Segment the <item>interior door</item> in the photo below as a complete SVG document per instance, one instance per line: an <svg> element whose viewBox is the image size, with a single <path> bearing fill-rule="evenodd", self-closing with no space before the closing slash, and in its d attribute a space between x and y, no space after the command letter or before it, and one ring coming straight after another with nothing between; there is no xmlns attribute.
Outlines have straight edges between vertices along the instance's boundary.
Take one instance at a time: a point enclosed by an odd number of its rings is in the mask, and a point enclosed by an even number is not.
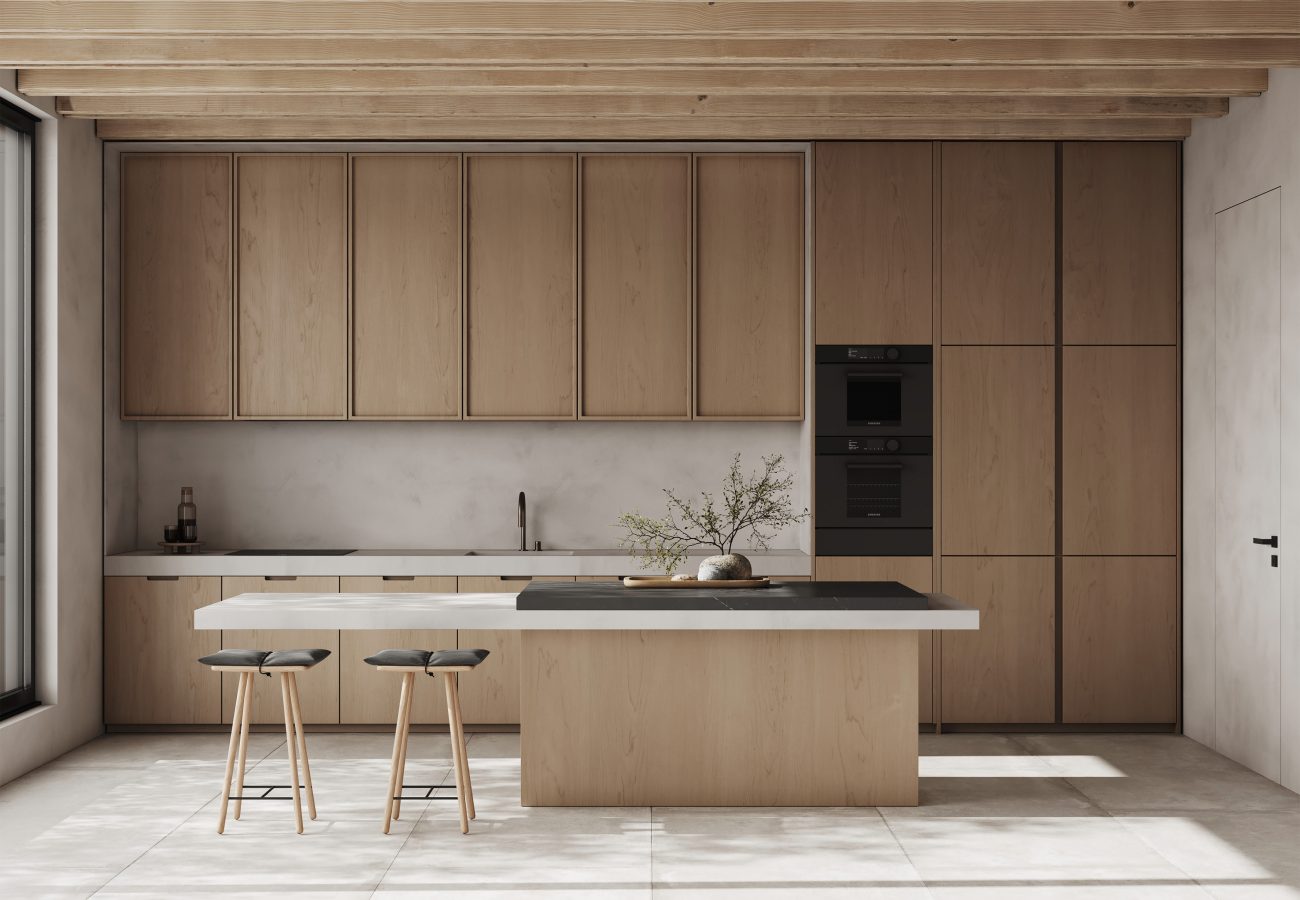
<svg viewBox="0 0 1300 900"><path fill-rule="evenodd" d="M1277 549L1254 542L1280 534L1280 360L1280 190L1274 190L1216 214L1216 350L1215 354L1216 578L1216 750L1277 781L1280 774L1280 570L1271 562Z"/></svg>

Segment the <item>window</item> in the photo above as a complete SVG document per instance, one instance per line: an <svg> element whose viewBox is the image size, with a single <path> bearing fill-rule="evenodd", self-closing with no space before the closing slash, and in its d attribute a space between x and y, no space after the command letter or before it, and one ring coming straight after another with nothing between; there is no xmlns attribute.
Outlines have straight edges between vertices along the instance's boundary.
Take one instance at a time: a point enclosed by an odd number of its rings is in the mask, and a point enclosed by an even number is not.
<svg viewBox="0 0 1300 900"><path fill-rule="evenodd" d="M32 177L35 119L0 100L0 719L35 704L34 667L34 624L32 594L31 501L31 337L33 236Z"/></svg>

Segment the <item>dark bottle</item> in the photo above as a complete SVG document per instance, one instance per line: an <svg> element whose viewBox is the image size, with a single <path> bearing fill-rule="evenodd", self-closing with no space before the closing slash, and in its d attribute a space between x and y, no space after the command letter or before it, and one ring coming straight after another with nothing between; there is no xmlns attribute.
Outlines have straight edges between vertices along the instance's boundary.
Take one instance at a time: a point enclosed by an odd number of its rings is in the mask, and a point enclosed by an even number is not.
<svg viewBox="0 0 1300 900"><path fill-rule="evenodd" d="M197 542L197 510L193 498L193 487L182 487L182 494L181 501L178 507L178 516L177 521L180 534L179 540L183 542Z"/></svg>

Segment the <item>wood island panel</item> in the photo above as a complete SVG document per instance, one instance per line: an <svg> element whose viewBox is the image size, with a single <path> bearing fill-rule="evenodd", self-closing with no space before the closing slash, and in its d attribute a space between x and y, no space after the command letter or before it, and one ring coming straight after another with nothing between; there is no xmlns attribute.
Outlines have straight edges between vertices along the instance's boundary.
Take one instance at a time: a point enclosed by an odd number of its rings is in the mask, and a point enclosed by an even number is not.
<svg viewBox="0 0 1300 900"><path fill-rule="evenodd" d="M815 575L818 581L864 581L895 580L919 592L927 593L933 590L933 558L926 557L816 557L815 562ZM933 695L935 682L934 673L934 651L935 635L929 631L918 631L918 722L931 723L935 721Z"/></svg>
<svg viewBox="0 0 1300 900"><path fill-rule="evenodd" d="M461 402L461 250L460 157L454 154L382 154L352 156L352 248L353 260L352 417L459 419Z"/></svg>
<svg viewBox="0 0 1300 900"><path fill-rule="evenodd" d="M915 715L917 632L900 631L527 631L523 636L522 804L526 806L913 806L918 802L918 732Z"/></svg>
<svg viewBox="0 0 1300 900"><path fill-rule="evenodd" d="M331 651L331 655L310 670L299 673L298 680L303 719L306 724L339 724L340 652L339 631L335 630L222 630L220 647L227 649L280 650L323 648ZM289 578L254 576L222 576L221 581L221 600L245 593L338 593L340 584L338 576L300 576ZM283 724L283 710L277 677L254 679L255 691L251 719L254 724ZM238 684L238 674L222 673L221 722L229 724Z"/></svg>
<svg viewBox="0 0 1300 900"><path fill-rule="evenodd" d="M364 658L385 649L408 649L435 650L456 648L456 631L452 629L428 630L350 630L340 631L340 723L345 724L391 724L395 722L400 692L401 677L395 673L381 672L364 662ZM417 576L406 578L386 578L378 576L346 576L341 578L342 593L456 593L456 576ZM441 683L428 679L417 679L412 719L415 724L445 724L447 720L445 698Z"/></svg>
<svg viewBox="0 0 1300 900"><path fill-rule="evenodd" d="M232 415L232 340L233 292L232 257L232 157L228 154L165 153L125 154L121 158L121 324L122 414L124 418L198 418L229 419Z"/></svg>
<svg viewBox="0 0 1300 900"><path fill-rule="evenodd" d="M822 142L815 145L815 283L817 344L928 344L932 342L933 252L933 146L931 142Z"/></svg>

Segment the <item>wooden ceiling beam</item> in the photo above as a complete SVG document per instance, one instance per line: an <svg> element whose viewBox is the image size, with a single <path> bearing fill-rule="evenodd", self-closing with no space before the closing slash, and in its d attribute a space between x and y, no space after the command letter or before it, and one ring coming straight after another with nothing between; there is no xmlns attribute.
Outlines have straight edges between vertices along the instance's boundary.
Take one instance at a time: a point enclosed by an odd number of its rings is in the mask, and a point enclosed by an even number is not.
<svg viewBox="0 0 1300 900"><path fill-rule="evenodd" d="M1257 68L1300 65L1300 37L1250 36L1227 37L1075 36L968 37L884 36L751 37L677 36L508 36L308 35L0 35L0 65L18 68L81 66L317 65L556 64L749 64L1012 65L1236 66Z"/></svg>
<svg viewBox="0 0 1300 900"><path fill-rule="evenodd" d="M886 117L975 119L1216 117L1228 113L1228 99L1216 97L969 96L841 95L589 95L543 96L500 95L444 96L335 94L327 95L234 95L167 97L66 97L58 99L58 109L64 116L101 119L118 118L140 119L249 116L254 117L395 116L477 118L531 118L596 116L620 118L680 117L684 116L784 118Z"/></svg>
<svg viewBox="0 0 1300 900"><path fill-rule="evenodd" d="M1190 120L1108 118L1085 120L981 120L893 118L858 119L762 118L654 118L632 119L598 118L482 119L375 117L363 119L286 117L261 119L208 117L167 119L107 119L97 122L97 132L103 140L142 141L308 140L667 140L961 139L1053 139L1178 140L1190 133Z"/></svg>
<svg viewBox="0 0 1300 900"><path fill-rule="evenodd" d="M1300 5L1293 0L1047 0L726 0L544 0L298 0L5 0L0 26L8 32L259 33L510 33L514 34L685 33L801 33L1036 34L1300 34Z"/></svg>
<svg viewBox="0 0 1300 900"><path fill-rule="evenodd" d="M957 67L879 67L833 66L786 68L735 66L650 67L463 67L322 68L72 68L19 70L18 89L32 96L82 96L230 94L314 94L344 92L375 94L462 94L495 93L552 94L599 93L657 94L670 93L721 94L982 94L1168 96L1244 96L1264 92L1269 74L1263 69L1149 67L1145 68Z"/></svg>

